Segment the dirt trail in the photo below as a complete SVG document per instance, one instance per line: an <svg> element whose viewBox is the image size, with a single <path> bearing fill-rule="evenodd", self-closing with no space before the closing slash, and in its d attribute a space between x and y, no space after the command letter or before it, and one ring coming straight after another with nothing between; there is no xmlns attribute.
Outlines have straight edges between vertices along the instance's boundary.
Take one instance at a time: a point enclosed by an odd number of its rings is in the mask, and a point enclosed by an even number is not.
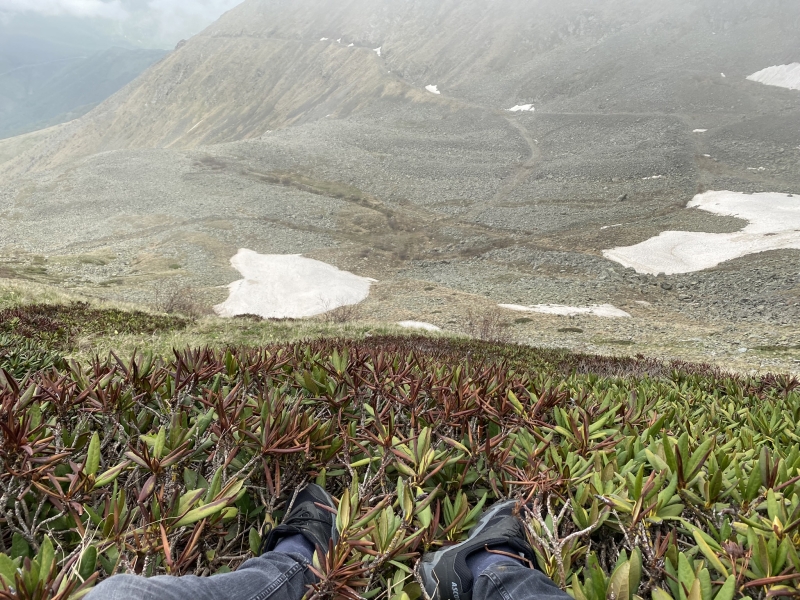
<svg viewBox="0 0 800 600"><path fill-rule="evenodd" d="M525 127L516 119L512 117L506 117L507 122L518 130L528 145L530 150L530 157L526 162L518 166L517 170L513 179L505 184L498 192L492 200L492 205L497 204L507 199L513 190L526 181L541 158L541 152L535 141Z"/></svg>
<svg viewBox="0 0 800 600"><path fill-rule="evenodd" d="M536 142L524 126L519 121L516 117L506 116L505 120L511 125L518 130L530 149L530 156L527 161L517 166L514 176L504 183L492 199L487 204L477 204L461 217L463 221L470 222L475 220L486 209L502 203L508 199L514 191L528 179L541 158L541 152Z"/></svg>

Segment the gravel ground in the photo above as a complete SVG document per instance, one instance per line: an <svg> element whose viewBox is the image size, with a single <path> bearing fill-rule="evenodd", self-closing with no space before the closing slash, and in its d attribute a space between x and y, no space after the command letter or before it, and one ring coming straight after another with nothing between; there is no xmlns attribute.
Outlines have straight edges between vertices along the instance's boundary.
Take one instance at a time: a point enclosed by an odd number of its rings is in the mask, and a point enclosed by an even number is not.
<svg viewBox="0 0 800 600"><path fill-rule="evenodd" d="M155 304L169 291L189 289L206 308L225 300L227 284L240 278L228 263L241 247L262 253L303 254L380 282L360 309L369 319L425 321L452 331L468 331L470 313L493 314L497 304L612 304L631 313L632 319L507 314L502 318L512 339L584 350L690 358L740 368L796 370L800 338L800 251L777 251L744 257L703 272L665 277L638 274L602 257L603 249L636 244L667 230L735 233L745 222L685 208L695 194L710 190L800 193L800 93L746 81L745 77L797 50L797 32L783 3L767 0L757 8L715 0L667 3L654 8L625 0L584 11L585 2L545 2L508 21L499 4L446 0L435 19L370 19L375 2L346 0L324 24L302 6L247 2L171 56L138 83L81 121L65 127L9 168L0 190L0 277L23 278L113 299ZM280 62L292 78L256 66L253 56ZM335 34L354 40L353 50L318 42ZM273 10L287 10L286 25L266 27ZM531 102L537 111L512 113L502 109ZM469 36L456 27L472 14ZM428 84L439 84L440 97L423 92ZM20 174L21 164L50 170ZM549 39L538 34L556 22ZM387 7L404 15L408 4ZM0 154L14 154L6 140ZM382 58L370 51L383 43Z"/></svg>

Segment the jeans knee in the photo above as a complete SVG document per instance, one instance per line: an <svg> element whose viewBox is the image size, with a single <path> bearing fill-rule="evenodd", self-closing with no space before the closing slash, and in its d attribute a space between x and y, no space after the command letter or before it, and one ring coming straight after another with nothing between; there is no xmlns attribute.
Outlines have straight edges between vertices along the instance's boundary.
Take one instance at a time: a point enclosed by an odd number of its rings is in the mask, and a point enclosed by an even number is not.
<svg viewBox="0 0 800 600"><path fill-rule="evenodd" d="M131 575L116 575L102 582L89 592L84 600L158 600L156 596L151 593L150 587L143 584L147 581L142 577Z"/></svg>

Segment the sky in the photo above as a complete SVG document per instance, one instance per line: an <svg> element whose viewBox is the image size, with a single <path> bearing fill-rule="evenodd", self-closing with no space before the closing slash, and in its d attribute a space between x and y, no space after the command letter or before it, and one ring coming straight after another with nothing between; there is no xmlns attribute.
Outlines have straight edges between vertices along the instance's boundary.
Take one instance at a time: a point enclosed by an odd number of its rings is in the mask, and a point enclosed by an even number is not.
<svg viewBox="0 0 800 600"><path fill-rule="evenodd" d="M172 47L180 40L190 37L203 29L228 10L239 4L243 0L0 0L0 13L11 14L36 14L52 17L66 16L82 18L92 21L105 21L105 27L111 26L131 41L151 46Z"/></svg>

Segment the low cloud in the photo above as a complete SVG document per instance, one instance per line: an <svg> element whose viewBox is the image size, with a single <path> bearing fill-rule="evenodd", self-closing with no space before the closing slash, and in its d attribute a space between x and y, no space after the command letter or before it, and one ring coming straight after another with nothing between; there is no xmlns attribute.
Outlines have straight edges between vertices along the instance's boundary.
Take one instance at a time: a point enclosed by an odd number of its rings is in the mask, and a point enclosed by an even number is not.
<svg viewBox="0 0 800 600"><path fill-rule="evenodd" d="M198 33L217 19L225 12L240 4L243 0L0 0L0 20L14 14L31 13L52 16L64 15L118 22L117 30L130 40L148 45L173 46L178 40L188 38Z"/></svg>
<svg viewBox="0 0 800 600"><path fill-rule="evenodd" d="M164 18L175 17L180 19L191 18L198 18L211 21L215 20L223 13L239 4L243 0L196 0L192 2L186 2L186 0L151 0L147 3L149 9L161 14Z"/></svg>
<svg viewBox="0 0 800 600"><path fill-rule="evenodd" d="M147 7L148 18L156 24L162 38L175 40L190 37L209 25L217 19L225 12L240 4L242 0L197 0L190 2L183 0L149 0Z"/></svg>
<svg viewBox="0 0 800 600"><path fill-rule="evenodd" d="M0 0L0 12L14 13L31 12L47 15L68 15L82 17L95 17L118 20L125 19L128 15L120 0L111 0L107 1L99 0Z"/></svg>

